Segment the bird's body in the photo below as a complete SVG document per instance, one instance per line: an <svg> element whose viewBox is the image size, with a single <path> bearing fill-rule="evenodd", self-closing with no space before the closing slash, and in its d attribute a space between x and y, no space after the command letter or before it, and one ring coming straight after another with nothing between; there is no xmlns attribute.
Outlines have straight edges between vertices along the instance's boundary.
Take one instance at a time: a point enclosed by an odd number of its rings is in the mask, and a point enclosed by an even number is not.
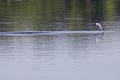
<svg viewBox="0 0 120 80"><path fill-rule="evenodd" d="M96 23L97 27L98 26L103 32L104 30L103 26L99 23Z"/></svg>
<svg viewBox="0 0 120 80"><path fill-rule="evenodd" d="M86 30L95 31L95 30L100 31L104 31L104 27L99 23L89 23L87 27L86 26Z"/></svg>

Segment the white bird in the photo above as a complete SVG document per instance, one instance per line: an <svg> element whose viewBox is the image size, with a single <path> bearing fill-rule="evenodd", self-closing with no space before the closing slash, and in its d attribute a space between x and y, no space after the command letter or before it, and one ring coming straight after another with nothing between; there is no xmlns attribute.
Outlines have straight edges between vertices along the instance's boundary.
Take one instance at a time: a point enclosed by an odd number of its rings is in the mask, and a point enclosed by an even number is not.
<svg viewBox="0 0 120 80"><path fill-rule="evenodd" d="M98 26L103 32L104 30L103 26L99 23L96 23L97 27Z"/></svg>

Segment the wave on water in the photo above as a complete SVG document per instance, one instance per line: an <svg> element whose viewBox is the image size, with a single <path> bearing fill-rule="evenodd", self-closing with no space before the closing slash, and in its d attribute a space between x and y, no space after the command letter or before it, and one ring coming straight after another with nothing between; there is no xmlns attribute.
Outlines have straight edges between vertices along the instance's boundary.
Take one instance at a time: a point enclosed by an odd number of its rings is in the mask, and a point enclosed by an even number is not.
<svg viewBox="0 0 120 80"><path fill-rule="evenodd" d="M0 35L53 35L66 34L93 34L104 33L106 31L17 31L13 32L0 32Z"/></svg>

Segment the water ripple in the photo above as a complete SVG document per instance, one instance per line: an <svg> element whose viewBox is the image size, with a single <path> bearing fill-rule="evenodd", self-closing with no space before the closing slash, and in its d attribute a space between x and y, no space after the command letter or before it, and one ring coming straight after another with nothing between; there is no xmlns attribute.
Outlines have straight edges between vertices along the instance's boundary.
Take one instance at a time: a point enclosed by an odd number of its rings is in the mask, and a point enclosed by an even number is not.
<svg viewBox="0 0 120 80"><path fill-rule="evenodd" d="M0 35L53 35L66 34L95 34L104 33L106 31L17 31L13 32L0 32Z"/></svg>

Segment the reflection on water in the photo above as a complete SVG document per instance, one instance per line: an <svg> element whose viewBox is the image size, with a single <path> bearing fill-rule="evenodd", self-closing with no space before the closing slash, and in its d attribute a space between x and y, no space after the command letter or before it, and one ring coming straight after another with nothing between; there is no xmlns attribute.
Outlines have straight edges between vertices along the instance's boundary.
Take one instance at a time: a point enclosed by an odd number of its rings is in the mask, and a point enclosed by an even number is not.
<svg viewBox="0 0 120 80"><path fill-rule="evenodd" d="M102 23L110 21L116 21L119 17L119 0L113 1L115 0L104 0L106 1L100 0L95 0L91 1L87 0L83 1L75 0L62 0L58 1L54 0L45 0L47 1L39 0L35 0L37 1L31 0L5 0L3 1L4 0L0 1L0 29L1 27L0 31L47 31L47 30L51 31L55 31L71 30L84 30L88 29L88 24L91 23L99 22ZM104 27L108 28L110 27L106 26Z"/></svg>
<svg viewBox="0 0 120 80"><path fill-rule="evenodd" d="M65 53L67 53L63 51L69 51L69 50L73 51L77 51L73 49L77 49L77 46L82 48L78 49L79 51L80 49L80 51L88 46L90 45L88 44L96 43L100 41L101 40L102 40L103 35L102 33L84 34L74 33L72 34L64 34L48 35L44 35L38 36L40 35L36 36L38 35L32 36L33 35L29 36L8 36L6 35L0 36L1 37L0 39L1 45L0 43L1 47L1 55L6 55L8 56L9 54L14 56L13 52L14 53L16 54L14 55L20 54L24 54L28 53L26 54L32 53L33 55L38 54L51 53L53 53L51 54L60 52L61 54L61 51ZM24 51L28 51L29 52L24 52ZM8 49L6 50L3 49ZM60 51L59 49L60 47Z"/></svg>
<svg viewBox="0 0 120 80"><path fill-rule="evenodd" d="M105 33L104 34L100 33L94 34L74 34L76 33L70 34L43 35L19 36L8 36L6 35L0 36L0 73L1 77L0 78L2 79L9 80L7 79L14 80L19 80L23 79L36 80L42 79L43 80L57 80L66 79L73 80L75 79L80 80L78 79L87 80L95 80L99 78L97 77L103 76L99 79L107 80L106 79L112 80L111 78L119 78L118 74L120 73L118 66L120 67L119 63L120 55L119 56L120 49L119 38L120 40L119 32L115 31L111 32Z"/></svg>
<svg viewBox="0 0 120 80"><path fill-rule="evenodd" d="M120 68L119 70L120 64L119 66L120 60L120 43L119 45L120 37L120 16L119 11L120 13L119 6L120 0L63 0L0 0L0 80L119 80ZM98 22L105 27L105 31L99 31L97 27L96 28L94 24Z"/></svg>

